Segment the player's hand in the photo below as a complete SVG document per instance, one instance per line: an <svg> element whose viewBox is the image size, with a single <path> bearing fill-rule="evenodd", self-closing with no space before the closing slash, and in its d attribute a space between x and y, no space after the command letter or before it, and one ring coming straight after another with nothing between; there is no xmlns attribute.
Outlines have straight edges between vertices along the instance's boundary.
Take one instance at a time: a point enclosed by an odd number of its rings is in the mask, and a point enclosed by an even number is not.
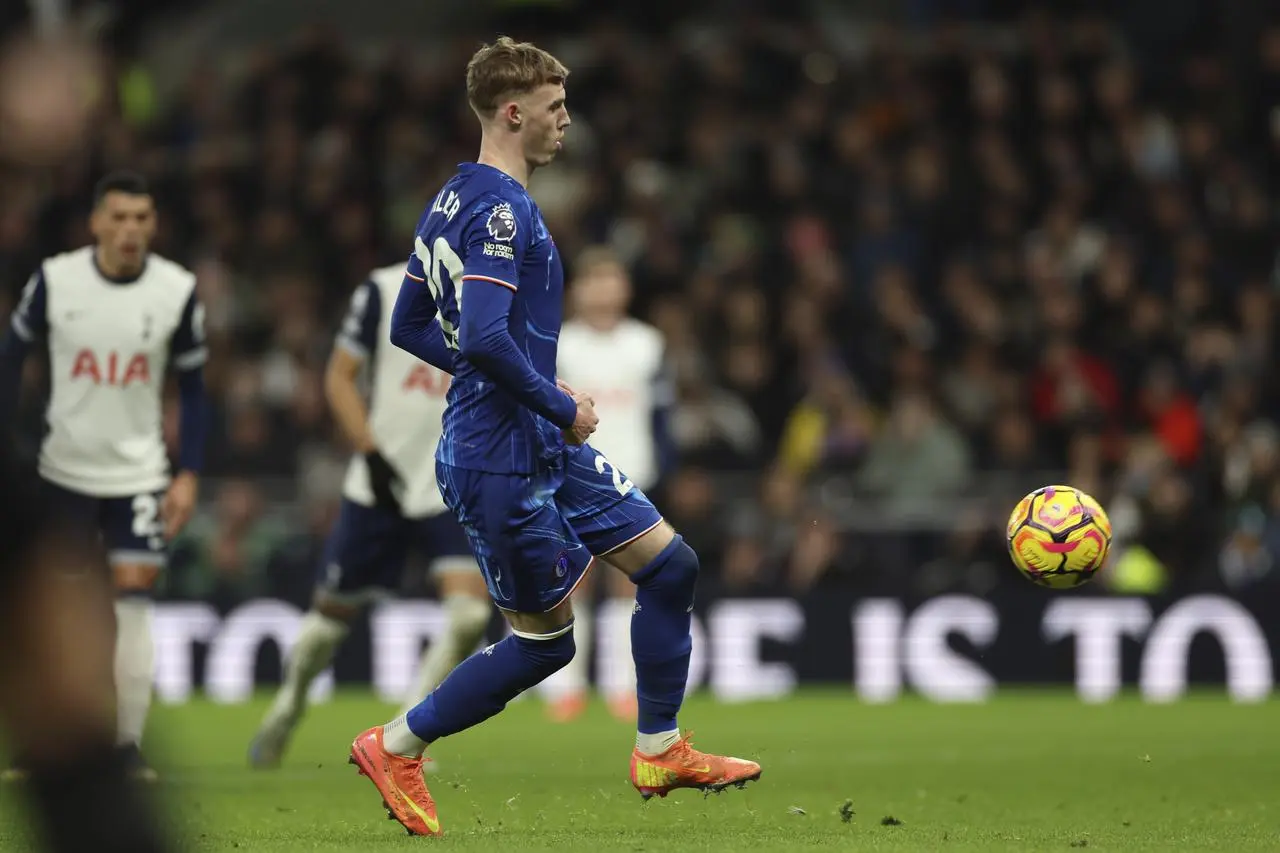
<svg viewBox="0 0 1280 853"><path fill-rule="evenodd" d="M164 526L164 536L171 541L186 525L194 512L198 495L198 476L191 471L181 471L174 479L164 497L161 508L161 516Z"/></svg>
<svg viewBox="0 0 1280 853"><path fill-rule="evenodd" d="M401 511L400 503L393 490L393 485L400 483L402 479L399 473L391 464L377 449L365 453L364 457L369 471L371 489L374 495L375 505L379 508L391 510L397 513Z"/></svg>
<svg viewBox="0 0 1280 853"><path fill-rule="evenodd" d="M556 387L572 397L577 397L577 392L566 382L557 378L556 381Z"/></svg>
<svg viewBox="0 0 1280 853"><path fill-rule="evenodd" d="M577 405L577 414L573 425L562 433L567 444L578 446L583 445L596 430L599 420L594 410L594 399L588 394L573 394L574 401Z"/></svg>

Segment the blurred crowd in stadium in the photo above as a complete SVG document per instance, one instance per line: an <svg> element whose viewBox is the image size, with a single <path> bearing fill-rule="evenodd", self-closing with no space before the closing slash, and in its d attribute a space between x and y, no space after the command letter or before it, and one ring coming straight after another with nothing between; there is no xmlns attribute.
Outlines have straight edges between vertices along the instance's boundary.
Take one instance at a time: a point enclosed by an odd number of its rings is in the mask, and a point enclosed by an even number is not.
<svg viewBox="0 0 1280 853"><path fill-rule="evenodd" d="M569 64L572 124L564 156L532 185L573 276L573 256L591 244L610 243L632 271L638 313L665 332L680 399L673 427L682 462L661 488L660 502L725 589L805 592L828 583L923 593L1021 582L1003 557L1003 517L1023 492L1057 478L1093 492L1110 509L1118 537L1113 587L1147 592L1167 584L1245 588L1280 579L1280 455L1275 186L1280 172L1280 26L1261 30L1249 55L1228 58L1211 37L1173 62L1133 53L1104 16L1028 15L1001 35L946 26L921 36L874 28L858 59L834 48L821 27L747 17L730 27L687 28L649 37L605 21L572 38L543 40ZM197 271L214 353L207 377L218 404L204 514L191 526L176 556L169 594L231 602L262 593L304 600L336 499L346 453L326 412L320 376L347 296L370 268L407 255L416 217L457 162L475 158L476 133L458 82L474 39L428 54L390 46L368 61L319 28L290 43L258 46L220 70L199 66L171 102L159 102L145 71L123 64L91 158L50 173L6 176L7 212L0 219L0 291L10 304L41 257L88 241L83 220L92 182L106 167L135 167L153 181L164 220L159 250Z"/></svg>

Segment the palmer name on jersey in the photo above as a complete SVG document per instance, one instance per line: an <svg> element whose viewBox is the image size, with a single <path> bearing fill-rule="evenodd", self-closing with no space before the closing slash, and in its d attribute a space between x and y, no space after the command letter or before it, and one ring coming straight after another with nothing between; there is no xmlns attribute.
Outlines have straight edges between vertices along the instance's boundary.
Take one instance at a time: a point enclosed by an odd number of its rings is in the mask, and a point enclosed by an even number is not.
<svg viewBox="0 0 1280 853"><path fill-rule="evenodd" d="M76 492L97 497L118 497L165 489L171 477L162 428L162 398L166 372L170 364L181 370L202 367L207 357L203 333L203 312L195 293L195 275L175 262L151 253L138 277L120 282L107 277L97 267L92 246L47 258L27 285L12 320L13 331L27 343L45 342L50 356L51 393L46 412L47 432L41 446L39 466L43 478Z"/></svg>

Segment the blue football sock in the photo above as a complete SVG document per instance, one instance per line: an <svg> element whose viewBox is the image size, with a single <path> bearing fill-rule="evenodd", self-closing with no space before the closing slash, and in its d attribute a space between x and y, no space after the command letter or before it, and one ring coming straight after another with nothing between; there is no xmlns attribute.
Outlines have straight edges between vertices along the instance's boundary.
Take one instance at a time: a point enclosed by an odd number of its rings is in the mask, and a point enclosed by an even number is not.
<svg viewBox="0 0 1280 853"><path fill-rule="evenodd" d="M683 700L688 675L692 644L690 632L695 591L699 565L696 553L678 536L646 567L631 578L637 585L636 604L631 623L632 648L637 678L638 730L640 734L657 734L677 729L677 716Z"/></svg>
<svg viewBox="0 0 1280 853"><path fill-rule="evenodd" d="M405 715L409 729L422 740L428 743L471 727L497 714L519 693L535 685L566 665L574 657L575 645L571 624L562 634L540 638L513 635L471 656L458 665L438 687Z"/></svg>

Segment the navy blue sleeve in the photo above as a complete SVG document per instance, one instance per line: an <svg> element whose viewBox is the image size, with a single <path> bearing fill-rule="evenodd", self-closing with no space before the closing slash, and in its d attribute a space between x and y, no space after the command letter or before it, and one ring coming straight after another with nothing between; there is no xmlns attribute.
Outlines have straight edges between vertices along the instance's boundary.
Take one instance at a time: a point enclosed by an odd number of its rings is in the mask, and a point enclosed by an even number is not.
<svg viewBox="0 0 1280 853"><path fill-rule="evenodd" d="M47 333L47 293L43 270L38 270L29 280L11 317L9 327L0 339L0 423L12 424L17 409L20 395L23 365L33 343L44 339Z"/></svg>
<svg viewBox="0 0 1280 853"><path fill-rule="evenodd" d="M209 409L202 368L194 367L180 372L178 376L180 423L179 456L178 469L198 474L203 468L209 417Z"/></svg>
<svg viewBox="0 0 1280 853"><path fill-rule="evenodd" d="M43 269L39 269L28 281L23 291L19 302L12 315L10 323L12 329L24 342L31 343L44 339L48 331L47 310L47 288Z"/></svg>
<svg viewBox="0 0 1280 853"><path fill-rule="evenodd" d="M532 219L527 205L511 203L496 195L490 195L478 202L462 229L461 262L461 280L484 281L517 291L519 287L519 271L525 255L525 248L533 231Z"/></svg>
<svg viewBox="0 0 1280 853"><path fill-rule="evenodd" d="M180 470L199 473L203 468L209 409L202 370L208 355L204 331L204 310L194 290L183 311L182 317L170 340L170 358L178 373L180 421L180 442L178 466Z"/></svg>
<svg viewBox="0 0 1280 853"><path fill-rule="evenodd" d="M408 352L423 361L451 375L454 371L452 350L447 345L441 325L437 316L437 307L425 282L425 272L420 261L414 255L408 266L392 312L390 327L390 339L393 345Z"/></svg>
<svg viewBox="0 0 1280 853"><path fill-rule="evenodd" d="M652 426L659 477L665 477L675 468L678 461L678 450L671 431L670 422L676 399L674 382L666 366L665 357L653 381L653 399Z"/></svg>
<svg viewBox="0 0 1280 853"><path fill-rule="evenodd" d="M508 288L484 282L474 282L466 285L466 309L461 316L460 345L462 356L522 405L562 428L572 427L577 415L577 406L571 397L538 373L529 361L517 348L508 330L508 316L515 293Z"/></svg>
<svg viewBox="0 0 1280 853"><path fill-rule="evenodd" d="M30 349L30 344L18 335L14 328L9 328L0 339L0 424L8 425L13 423L16 413L20 396L23 367L27 355Z"/></svg>
<svg viewBox="0 0 1280 853"><path fill-rule="evenodd" d="M508 319L512 303L519 288L518 273L524 242L533 230L525 208L494 198L492 206L481 205L463 232L463 272L459 285L459 346L462 356L522 405L562 428L569 428L576 419L577 406L571 397L535 370L527 357L519 351L508 330Z"/></svg>
<svg viewBox="0 0 1280 853"><path fill-rule="evenodd" d="M367 280L353 292L346 315L336 341L336 345L363 359L377 353L378 331L382 313L381 294L375 282Z"/></svg>
<svg viewBox="0 0 1280 853"><path fill-rule="evenodd" d="M204 325L204 309L194 289L184 308L181 319L170 340L170 360L178 372L201 368L207 360L208 353L205 340Z"/></svg>

